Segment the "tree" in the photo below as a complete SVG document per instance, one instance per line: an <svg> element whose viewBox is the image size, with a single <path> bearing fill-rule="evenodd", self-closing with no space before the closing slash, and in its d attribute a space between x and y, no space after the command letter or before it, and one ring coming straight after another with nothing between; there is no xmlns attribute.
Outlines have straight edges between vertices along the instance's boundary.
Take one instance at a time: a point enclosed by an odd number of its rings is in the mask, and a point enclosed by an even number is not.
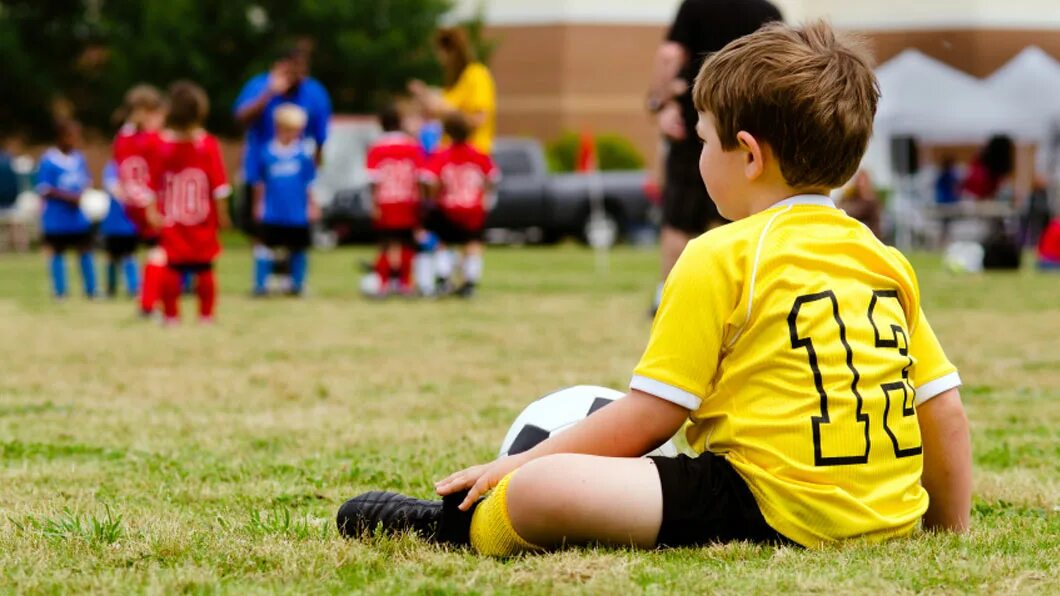
<svg viewBox="0 0 1060 596"><path fill-rule="evenodd" d="M409 78L439 81L439 71L430 49L431 32L451 6L451 0L224 0L0 0L0 54L5 62L4 98L0 99L0 134L18 131L38 136L46 134L56 108L66 104L89 126L111 131L110 116L128 87L142 81L163 87L175 79L189 78L204 86L213 101L209 126L219 133L237 134L230 108L244 80L268 67L279 48L291 42L304 41L314 47L313 73L330 91L337 111L365 111L374 109L384 95L401 91Z"/></svg>

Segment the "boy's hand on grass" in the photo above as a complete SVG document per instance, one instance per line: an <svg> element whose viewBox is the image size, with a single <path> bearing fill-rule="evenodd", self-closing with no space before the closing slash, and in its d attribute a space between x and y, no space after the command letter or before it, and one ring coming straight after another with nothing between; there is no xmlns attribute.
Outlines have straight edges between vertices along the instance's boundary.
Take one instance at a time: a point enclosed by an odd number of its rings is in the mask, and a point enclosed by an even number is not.
<svg viewBox="0 0 1060 596"><path fill-rule="evenodd" d="M435 487L438 494L444 496L464 490L469 489L468 494L459 506L459 510L466 511L482 496L494 487L507 475L528 461L520 454L505 457L489 463L473 466L457 472L436 483Z"/></svg>

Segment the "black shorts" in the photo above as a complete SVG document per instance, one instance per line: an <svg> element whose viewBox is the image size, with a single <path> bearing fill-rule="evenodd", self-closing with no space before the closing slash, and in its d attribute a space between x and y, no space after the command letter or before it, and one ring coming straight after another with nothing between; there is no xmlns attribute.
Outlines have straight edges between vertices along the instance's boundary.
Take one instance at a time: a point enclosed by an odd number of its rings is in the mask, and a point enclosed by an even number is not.
<svg viewBox="0 0 1060 596"><path fill-rule="evenodd" d="M699 144L695 143L693 148L686 143L675 143L671 145L666 165L666 179L664 184L662 204L662 220L664 225L681 231L691 236L698 236L713 226L722 224L727 221L720 215L715 204L708 194L698 168Z"/></svg>
<svg viewBox="0 0 1060 596"><path fill-rule="evenodd" d="M415 246L417 243L415 237L415 230L411 229L375 229L377 239L381 243L397 243L408 246Z"/></svg>
<svg viewBox="0 0 1060 596"><path fill-rule="evenodd" d="M92 246L93 234L89 231L77 233L68 233L50 234L46 233L44 236L44 243L50 247L54 252L61 253L69 249L73 249L78 251L89 250Z"/></svg>
<svg viewBox="0 0 1060 596"><path fill-rule="evenodd" d="M484 236L483 228L468 229L454 222L439 210L433 210L427 215L425 227L436 234L441 242L448 245L462 245L474 242L481 242Z"/></svg>
<svg viewBox="0 0 1060 596"><path fill-rule="evenodd" d="M140 242L140 238L135 235L125 235L121 236L104 236L104 248L108 255L113 259L121 258L132 255L136 250Z"/></svg>
<svg viewBox="0 0 1060 596"><path fill-rule="evenodd" d="M663 494L663 518L657 541L658 546L678 547L744 540L759 543L794 544L767 525L747 484L723 457L709 453L705 453L695 458L680 454L677 458L651 457L658 470Z"/></svg>
<svg viewBox="0 0 1060 596"><path fill-rule="evenodd" d="M196 274L203 273L213 270L213 262L188 262L186 263L167 263L167 268L183 274Z"/></svg>
<svg viewBox="0 0 1060 596"><path fill-rule="evenodd" d="M311 230L309 226L288 226L262 223L259 227L259 237L262 243L271 248L285 248L290 251L303 251L311 246Z"/></svg>

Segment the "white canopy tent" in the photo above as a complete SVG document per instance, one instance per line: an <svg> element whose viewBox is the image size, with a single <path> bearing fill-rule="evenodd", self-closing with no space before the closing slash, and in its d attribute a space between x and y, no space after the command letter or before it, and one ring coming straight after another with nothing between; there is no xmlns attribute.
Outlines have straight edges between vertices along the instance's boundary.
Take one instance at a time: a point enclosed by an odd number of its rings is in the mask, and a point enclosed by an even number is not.
<svg viewBox="0 0 1060 596"><path fill-rule="evenodd" d="M1003 133L1022 138L1028 132L1019 128L1020 117L1014 105L995 97L981 81L913 49L907 49L875 71L882 91L874 126L874 134L863 165L871 171L878 183L889 186L893 177L890 155L891 139L896 136L913 136L920 140L938 143L979 143L994 134Z"/></svg>
<svg viewBox="0 0 1060 596"><path fill-rule="evenodd" d="M1034 141L1039 148L1037 163L1038 170L1043 171L1056 162L1052 140L1056 125L1060 120L1060 63L1038 47L1031 45L987 78L984 83L991 96L1017 110L1013 126L1019 135Z"/></svg>

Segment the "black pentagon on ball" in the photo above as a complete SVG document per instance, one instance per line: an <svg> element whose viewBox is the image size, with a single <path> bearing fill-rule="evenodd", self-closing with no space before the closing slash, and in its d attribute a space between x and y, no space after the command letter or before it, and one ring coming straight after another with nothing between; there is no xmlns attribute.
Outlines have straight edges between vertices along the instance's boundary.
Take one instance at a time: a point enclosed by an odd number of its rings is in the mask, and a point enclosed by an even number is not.
<svg viewBox="0 0 1060 596"><path fill-rule="evenodd" d="M607 405L612 403L612 399L597 397L592 403L586 415L590 415Z"/></svg>
<svg viewBox="0 0 1060 596"><path fill-rule="evenodd" d="M531 449L535 446L549 437L549 431L533 425L526 425L521 429L508 450L508 455L513 455L527 451Z"/></svg>

